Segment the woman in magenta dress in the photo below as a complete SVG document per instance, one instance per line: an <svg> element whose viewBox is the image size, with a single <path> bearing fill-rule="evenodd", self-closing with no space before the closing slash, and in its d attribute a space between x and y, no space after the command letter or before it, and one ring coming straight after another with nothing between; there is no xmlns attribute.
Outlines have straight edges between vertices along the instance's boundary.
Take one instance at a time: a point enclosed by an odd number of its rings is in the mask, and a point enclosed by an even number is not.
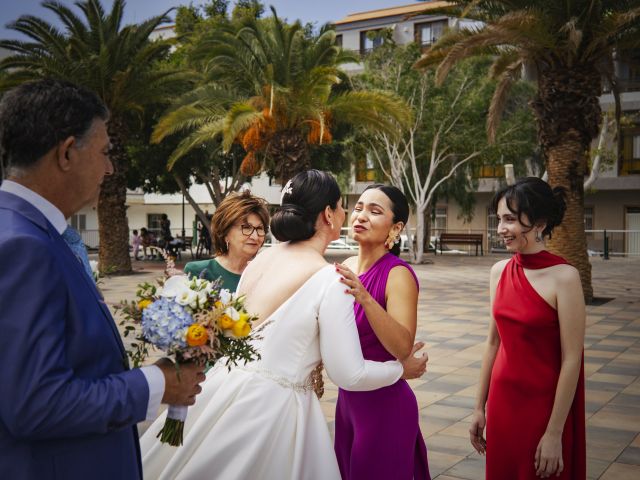
<svg viewBox="0 0 640 480"><path fill-rule="evenodd" d="M351 217L354 239L360 244L359 255L346 260L343 265L337 265L349 293L355 297L355 315L364 359L379 361L407 358L423 347L422 342L414 345L417 317L418 280L410 266L398 257L400 234L408 218L409 208L405 197L398 188L382 185L372 185L365 190L359 199ZM419 426L419 413L415 395L405 380L401 379L393 385L369 392L351 392L340 389L337 403L335 426L335 449L341 474L343 480L393 480L430 479L426 448ZM427 357L423 356L425 368Z"/></svg>
<svg viewBox="0 0 640 480"><path fill-rule="evenodd" d="M586 315L579 273L563 259L545 250L544 240L561 221L565 210L564 189L553 189L541 179L531 177L523 179L497 193L492 204L499 220L498 230L508 250L516 254L510 259L499 262L492 268L490 281L492 306L487 346L484 356L476 407L470 429L471 442L478 452L486 455L486 480L525 480L539 478L586 479L586 471L583 348ZM486 442L483 434L486 423Z"/></svg>

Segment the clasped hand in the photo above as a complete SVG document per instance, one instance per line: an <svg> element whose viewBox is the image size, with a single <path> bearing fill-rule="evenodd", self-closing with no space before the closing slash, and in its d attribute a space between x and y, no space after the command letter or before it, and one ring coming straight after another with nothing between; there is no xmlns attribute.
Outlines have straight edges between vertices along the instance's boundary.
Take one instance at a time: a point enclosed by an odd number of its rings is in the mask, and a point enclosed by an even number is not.
<svg viewBox="0 0 640 480"><path fill-rule="evenodd" d="M205 381L204 366L193 363L181 363L177 369L175 364L165 357L154 364L161 369L165 379L165 388L162 403L173 405L182 405L189 406L195 404L195 398L202 390L200 383Z"/></svg>

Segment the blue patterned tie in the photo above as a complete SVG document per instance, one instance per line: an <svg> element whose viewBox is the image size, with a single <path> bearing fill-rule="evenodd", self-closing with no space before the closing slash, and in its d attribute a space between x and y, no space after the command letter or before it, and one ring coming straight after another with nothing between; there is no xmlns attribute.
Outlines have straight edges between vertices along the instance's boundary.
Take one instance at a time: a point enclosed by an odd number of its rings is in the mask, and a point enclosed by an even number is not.
<svg viewBox="0 0 640 480"><path fill-rule="evenodd" d="M87 251L80 235L72 226L68 226L62 234L62 237L83 267L86 272L93 281L94 278L93 273L89 261Z"/></svg>

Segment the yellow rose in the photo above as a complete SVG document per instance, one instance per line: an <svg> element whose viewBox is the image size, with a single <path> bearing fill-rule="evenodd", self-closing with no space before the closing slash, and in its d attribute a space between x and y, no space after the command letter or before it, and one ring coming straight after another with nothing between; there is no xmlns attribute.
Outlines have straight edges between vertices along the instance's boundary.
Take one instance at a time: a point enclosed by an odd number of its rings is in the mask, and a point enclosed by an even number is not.
<svg viewBox="0 0 640 480"><path fill-rule="evenodd" d="M151 300L147 299L143 299L138 302L138 308L141 310L143 310L153 303Z"/></svg>
<svg viewBox="0 0 640 480"><path fill-rule="evenodd" d="M224 314L218 319L218 323L219 327L223 329L223 330L230 329L234 326L234 322L228 315Z"/></svg>
<svg viewBox="0 0 640 480"><path fill-rule="evenodd" d="M202 325L198 324L192 324L188 329L186 337L187 344L192 347L204 345L208 339L208 334L206 329Z"/></svg>
<svg viewBox="0 0 640 480"><path fill-rule="evenodd" d="M249 335L251 331L251 327L249 323L241 317L242 318L236 321L234 326L232 330L235 337L240 338L245 337Z"/></svg>

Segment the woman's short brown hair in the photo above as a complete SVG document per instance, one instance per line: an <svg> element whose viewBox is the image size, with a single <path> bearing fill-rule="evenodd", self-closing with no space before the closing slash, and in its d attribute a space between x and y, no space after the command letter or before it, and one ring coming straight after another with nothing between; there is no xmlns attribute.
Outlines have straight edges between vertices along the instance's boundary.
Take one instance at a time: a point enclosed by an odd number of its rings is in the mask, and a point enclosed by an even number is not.
<svg viewBox="0 0 640 480"><path fill-rule="evenodd" d="M250 191L246 190L241 193L232 193L223 200L214 213L211 222L211 235L213 247L215 255L225 255L228 251L225 238L230 229L239 221L245 220L251 214L256 214L261 220L266 231L268 231L269 225L269 215L267 202L262 198L252 195Z"/></svg>

